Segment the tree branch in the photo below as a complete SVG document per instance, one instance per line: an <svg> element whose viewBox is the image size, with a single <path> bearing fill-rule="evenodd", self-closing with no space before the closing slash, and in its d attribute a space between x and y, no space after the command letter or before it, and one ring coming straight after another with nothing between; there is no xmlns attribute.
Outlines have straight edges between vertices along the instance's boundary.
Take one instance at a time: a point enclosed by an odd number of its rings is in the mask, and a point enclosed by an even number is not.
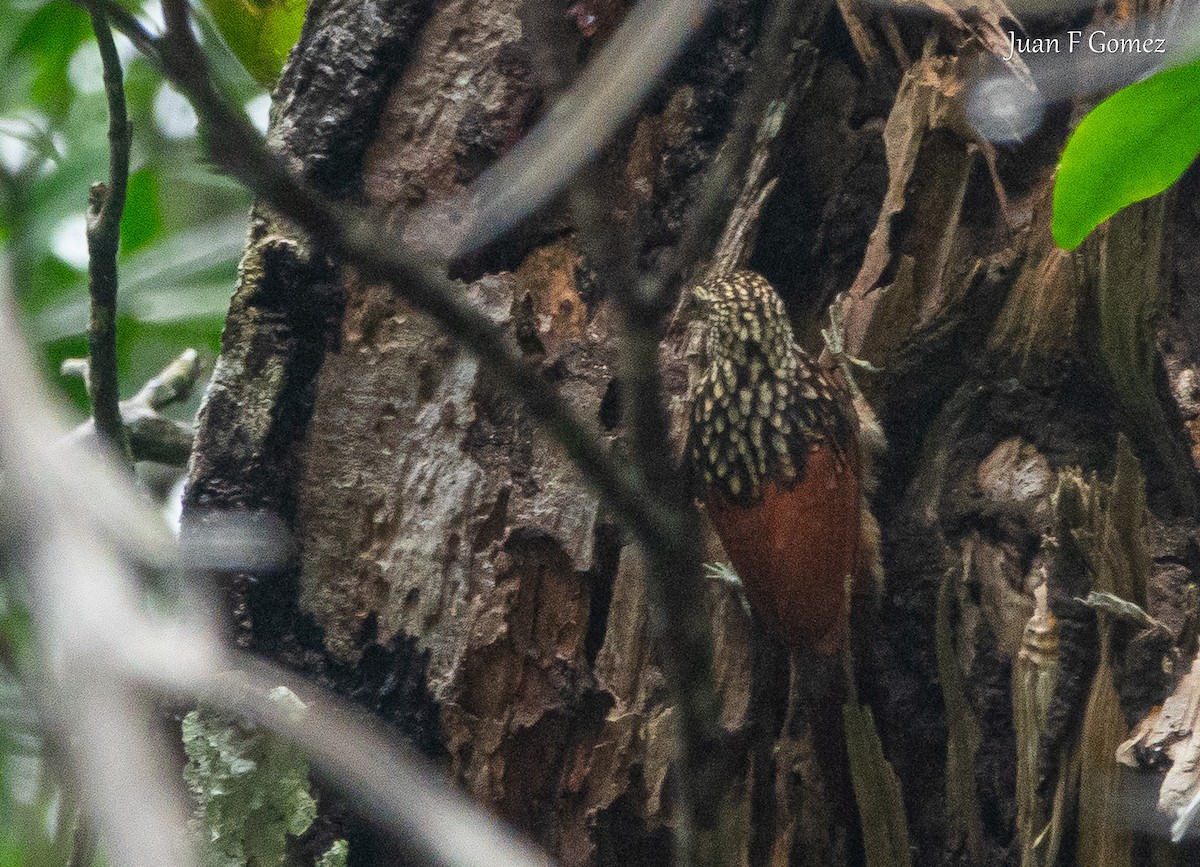
<svg viewBox="0 0 1200 867"><path fill-rule="evenodd" d="M120 238L120 226L126 198L131 141L131 128L127 115L121 66L105 8L97 3L87 2L87 8L97 40L103 68L103 79L109 114L109 182L93 184L90 191L87 221L87 241L89 256L89 289L91 308L88 336L91 375L87 385L97 432L126 463L130 462L129 444L120 413L116 346L117 314L117 256Z"/></svg>
<svg viewBox="0 0 1200 867"><path fill-rule="evenodd" d="M628 12L624 21L589 64L577 83L554 104L544 119L465 192L445 202L427 204L410 216L409 224L433 225L445 236L436 242L436 249L448 258L482 248L519 223L565 188L580 169L594 160L692 37L698 32L715 0L643 0Z"/></svg>
<svg viewBox="0 0 1200 867"><path fill-rule="evenodd" d="M672 515L678 530L668 544L646 549L647 599L651 634L660 648L663 667L677 713L677 762L674 783L677 799L675 864L721 865L727 862L721 855L721 839L711 833L723 826L716 818L724 787L719 785L718 704L712 681L712 635L704 603L703 552L700 519L672 444L660 363L660 340L663 312L638 289L655 281L643 281L637 267L637 256L627 228L616 220L603 192L615 181L595 165L581 173L571 195L574 222L580 232L580 243L621 313L618 349L623 418L630 432L630 456L664 509Z"/></svg>
<svg viewBox="0 0 1200 867"><path fill-rule="evenodd" d="M572 191L573 216L584 248L621 312L620 362L624 413L631 431L634 461L681 529L672 546L647 551L648 589L652 630L663 648L663 662L679 716L679 811L676 817L677 864L727 864L727 825L720 813L725 771L716 745L718 702L712 688L712 639L704 605L703 550L700 520L672 446L659 354L664 317L675 303L682 281L694 277L696 265L712 256L741 195L760 131L776 102L783 102L791 89L793 40L803 13L790 0L776 0L770 6L751 73L732 127L708 175L691 219L679 243L657 271L642 275L637 266L637 251L627 226L617 221L604 193L619 182L597 165L581 172Z"/></svg>
<svg viewBox="0 0 1200 867"><path fill-rule="evenodd" d="M73 845L71 854L66 867L90 867L95 859L97 841L90 825L86 811L80 810L76 820L76 824L73 834Z"/></svg>
<svg viewBox="0 0 1200 867"><path fill-rule="evenodd" d="M297 179L267 149L245 119L215 88L190 33L185 0L162 0L168 32L161 40L131 32L131 39L154 50L151 57L196 107L213 161L250 188L282 216L296 223L325 251L359 270L365 278L390 282L409 301L476 354L502 379L605 497L619 519L632 530L648 557L650 618L679 713L680 863L713 863L718 842L710 832L702 842L695 836L712 828L722 790L716 784L713 744L718 732L716 698L711 685L711 643L703 604L702 557L699 520L673 454L658 355L662 322L682 271L691 267L724 215L723 181L736 173L757 129L763 92L774 89L763 84L740 116L737 156L710 180L700 216L667 271L642 280L623 228L614 227L600 202L579 199L581 227L596 227L593 256L622 312L621 369L634 455L633 467L617 462L578 415L522 356L506 335L465 299L440 266L411 252L379 219L359 209L326 200ZM593 135L589 154L604 142ZM543 153L528 158L528 165L538 165ZM501 205L489 202L486 213L493 214ZM782 26L768 30L778 40Z"/></svg>
<svg viewBox="0 0 1200 867"><path fill-rule="evenodd" d="M711 832L724 824L717 819L723 788L719 783L720 750L714 749L719 734L718 703L713 687L711 630L704 604L703 552L700 520L673 448L660 365L660 336L664 310L645 305L639 287L656 283L643 280L637 264L636 247L628 226L616 218L608 198L621 182L605 169L602 160L585 167L574 177L569 197L580 246L621 314L618 347L623 419L631 434L630 457L678 529L668 545L645 548L648 619L654 642L658 647L676 715L676 761L672 783L677 801L674 813L674 862L679 865L725 865L720 838ZM562 12L545 0L526 4L526 28L534 45L535 65L547 97L555 98L573 79L575 47L564 33Z"/></svg>
<svg viewBox="0 0 1200 867"><path fill-rule="evenodd" d="M137 394L119 404L120 414L128 441L131 459L135 462L152 461L172 466L185 466L192 450L194 434L192 426L160 415L161 410L174 403L186 400L199 378L200 368L197 352L193 349L187 349L158 374L146 383ZM86 382L90 381L90 366L86 359L64 359L59 372L65 376L78 376ZM83 442L96 435L96 428L93 420L88 420L73 430L66 438L73 442Z"/></svg>
<svg viewBox="0 0 1200 867"><path fill-rule="evenodd" d="M284 216L308 232L321 247L370 278L391 282L415 307L428 314L493 369L596 486L622 522L631 529L648 557L650 621L660 646L680 721L681 864L713 860L719 842L710 834L703 842L692 836L712 827L720 795L712 747L717 734L717 702L711 686L711 644L703 605L702 558L699 521L673 455L658 356L662 318L670 308L679 279L714 241L727 214L730 181L743 167L769 100L777 94L779 71L758 68L735 125L734 143L708 183L698 217L666 270L643 279L638 273L627 241L603 226L596 259L622 311L621 367L634 454L633 467L615 461L576 413L521 355L505 335L464 299L440 266L411 252L377 219L360 210L324 199L299 181L270 154L242 116L217 92L202 63L183 59L196 56L183 0L163 0L168 29L165 51L157 53L164 72L197 107L214 160ZM789 49L795 19L776 3L758 60L767 64ZM585 225L606 219L601 205L579 222ZM604 143L593 135L588 156ZM527 157L529 165L538 165L543 153ZM488 203L487 214L500 206Z"/></svg>

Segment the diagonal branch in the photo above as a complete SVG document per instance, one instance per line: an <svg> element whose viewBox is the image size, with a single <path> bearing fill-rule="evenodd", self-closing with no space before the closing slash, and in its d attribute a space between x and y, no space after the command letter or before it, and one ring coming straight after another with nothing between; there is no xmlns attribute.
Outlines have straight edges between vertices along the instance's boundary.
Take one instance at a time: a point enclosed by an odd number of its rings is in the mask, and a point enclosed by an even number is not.
<svg viewBox="0 0 1200 867"><path fill-rule="evenodd" d="M36 374L15 320L3 270L0 266L0 368L6 372L6 387L0 390L0 462L6 481L0 527L9 543L0 547L0 574L14 566L35 617L44 668L29 683L43 720L61 739L109 863L134 867L191 867L197 862L186 832L186 805L170 747L152 721L160 715L149 693L205 701L252 718L299 744L366 815L401 836L412 863L461 867L550 867L546 856L481 809L362 711L274 666L225 650L214 600L185 599L174 611L146 605L138 582L140 568L147 560L165 572L180 567L169 532L127 477L94 452L63 443L67 434ZM265 693L283 682L312 701L308 711L296 718L282 711ZM0 664L8 651L0 635Z"/></svg>
<svg viewBox="0 0 1200 867"><path fill-rule="evenodd" d="M630 10L620 28L608 40L574 86L555 103L544 119L467 190L449 201L426 204L411 216L409 223L432 223L447 235L437 246L448 258L479 249L519 223L558 194L584 166L593 161L647 94L694 34L698 32L715 0L644 0Z"/></svg>
<svg viewBox="0 0 1200 867"><path fill-rule="evenodd" d="M629 229L616 219L603 194L612 181L599 166L584 169L571 192L573 219L579 230L581 246L620 310L619 365L623 417L631 433L630 456L663 505L674 515L679 531L668 545L646 549L647 597L652 636L662 648L662 662L677 714L676 829L676 864L722 864L718 811L723 788L719 783L721 751L714 748L719 734L718 703L712 684L712 635L704 603L703 552L700 520L672 444L660 360L660 335L663 311L639 290L654 281L642 281Z"/></svg>
<svg viewBox="0 0 1200 867"><path fill-rule="evenodd" d="M719 809L723 788L719 783L720 750L713 749L719 736L718 703L713 687L711 630L704 604L703 553L700 519L674 453L660 362L660 336L664 311L648 301L641 288L654 280L643 281L637 262L636 245L628 226L615 216L608 193L620 184L601 159L577 173L568 195L579 244L621 314L618 347L623 419L631 434L630 458L679 529L667 545L646 547L646 591L651 635L658 646L676 714L676 762L673 784L677 804L674 810L675 865L718 865L727 862L721 853ZM525 26L533 42L538 71L547 95L555 98L574 72L574 44L553 29L563 23L551 2L527 2ZM597 149L607 144L607 139L593 143Z"/></svg>
<svg viewBox="0 0 1200 867"><path fill-rule="evenodd" d="M660 329L677 279L701 256L726 216L720 180L739 171L754 137L767 95L774 95L775 75L765 74L739 118L739 141L713 184L679 256L664 272L642 280L625 243L614 243L597 259L623 312L622 369L635 456L632 467L615 461L575 412L520 355L508 338L464 298L440 265L414 254L367 212L326 200L297 180L270 154L242 116L216 90L192 42L183 0L163 0L168 29L164 49L153 43L162 70L197 107L214 160L282 214L309 233L324 249L370 278L386 281L494 369L607 499L621 521L632 530L647 555L652 629L662 645L664 662L680 715L681 823L681 864L715 861L714 818L720 795L712 746L716 732L716 702L711 683L711 644L703 610L699 523L671 448L658 356ZM769 33L788 46L791 17L775 12ZM580 222L602 218L602 207ZM759 57L779 52L773 43ZM616 238L607 228L600 234Z"/></svg>

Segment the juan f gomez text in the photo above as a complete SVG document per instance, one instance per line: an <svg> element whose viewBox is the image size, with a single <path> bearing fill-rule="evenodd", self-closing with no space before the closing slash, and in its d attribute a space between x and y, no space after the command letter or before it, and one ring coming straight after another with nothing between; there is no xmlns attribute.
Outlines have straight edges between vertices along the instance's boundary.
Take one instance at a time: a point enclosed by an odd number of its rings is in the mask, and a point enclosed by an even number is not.
<svg viewBox="0 0 1200 867"><path fill-rule="evenodd" d="M1109 36L1104 30L1096 30L1086 33L1082 30L1071 30L1062 35L1050 37L1024 37L1010 30L1008 34L1009 50L1004 59L1009 61L1016 55L1073 53L1077 51L1086 51L1096 54L1166 54L1166 40L1162 38L1146 38Z"/></svg>

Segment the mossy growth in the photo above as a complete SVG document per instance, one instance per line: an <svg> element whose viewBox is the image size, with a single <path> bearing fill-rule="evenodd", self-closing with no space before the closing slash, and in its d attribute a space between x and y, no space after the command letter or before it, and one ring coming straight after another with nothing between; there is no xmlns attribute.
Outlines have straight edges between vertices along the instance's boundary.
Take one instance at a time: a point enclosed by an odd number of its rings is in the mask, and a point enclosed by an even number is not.
<svg viewBox="0 0 1200 867"><path fill-rule="evenodd" d="M302 750L263 727L220 710L202 706L186 715L182 723L182 738L188 760L183 772L196 808L195 827L202 841L205 867L282 867L289 862L286 842L307 832L317 815L317 803L309 786L309 764ZM306 706L286 686L271 690L268 697L289 714L302 714ZM340 867L346 863L346 842L339 840L318 861L319 867Z"/></svg>
<svg viewBox="0 0 1200 867"><path fill-rule="evenodd" d="M325 853L317 860L316 867L346 867L348 858L348 843L343 838L335 841Z"/></svg>

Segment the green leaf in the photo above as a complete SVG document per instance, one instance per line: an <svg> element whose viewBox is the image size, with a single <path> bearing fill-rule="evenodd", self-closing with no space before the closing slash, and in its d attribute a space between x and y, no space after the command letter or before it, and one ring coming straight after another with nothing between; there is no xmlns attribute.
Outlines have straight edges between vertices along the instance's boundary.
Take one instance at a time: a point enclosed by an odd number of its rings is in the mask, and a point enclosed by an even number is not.
<svg viewBox="0 0 1200 867"><path fill-rule="evenodd" d="M1164 71L1116 92L1085 116L1069 139L1058 167L1053 200L1052 233L1056 244L1067 251L1075 248L1098 226L1126 206L1158 194L1175 182L1200 152L1200 62Z"/></svg>
<svg viewBox="0 0 1200 867"><path fill-rule="evenodd" d="M143 168L131 174L129 178L126 206L120 227L122 256L128 256L158 236L162 226L162 215L159 203L159 172L152 168Z"/></svg>
<svg viewBox="0 0 1200 867"><path fill-rule="evenodd" d="M220 32L234 54L257 81L267 87L272 86L279 74L290 50L298 40L303 22L306 5L305 0L204 0L204 4L211 14Z"/></svg>

